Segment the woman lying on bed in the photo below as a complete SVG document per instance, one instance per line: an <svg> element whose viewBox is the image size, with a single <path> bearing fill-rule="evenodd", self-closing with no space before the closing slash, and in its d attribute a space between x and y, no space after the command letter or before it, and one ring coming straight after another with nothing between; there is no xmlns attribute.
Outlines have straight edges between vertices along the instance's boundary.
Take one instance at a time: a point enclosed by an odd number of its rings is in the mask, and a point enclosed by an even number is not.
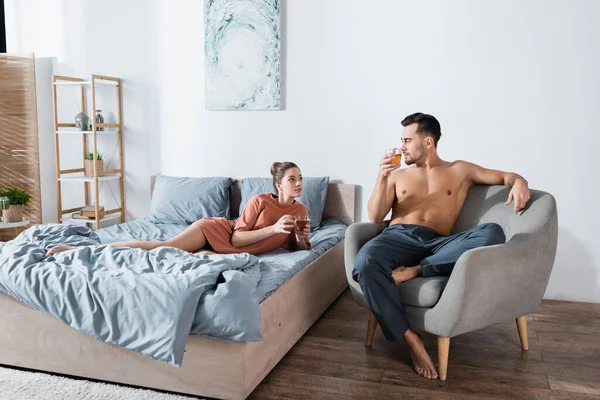
<svg viewBox="0 0 600 400"><path fill-rule="evenodd" d="M256 255L282 248L293 250L305 250L310 248L309 236L310 230L309 224L301 231L295 231L294 216L308 217L307 207L294 199L302 194L303 182L301 173L297 165L291 162L274 162L270 170L273 177L273 184L279 195L265 193L255 195L249 200L237 222L223 218L204 218L197 221L176 236L165 241L131 241L112 243L111 246L137 248L150 250L163 246L175 247L191 253L214 254L214 253L225 254L245 252ZM62 245L56 245L47 252L47 256L68 250L76 249L77 247Z"/></svg>

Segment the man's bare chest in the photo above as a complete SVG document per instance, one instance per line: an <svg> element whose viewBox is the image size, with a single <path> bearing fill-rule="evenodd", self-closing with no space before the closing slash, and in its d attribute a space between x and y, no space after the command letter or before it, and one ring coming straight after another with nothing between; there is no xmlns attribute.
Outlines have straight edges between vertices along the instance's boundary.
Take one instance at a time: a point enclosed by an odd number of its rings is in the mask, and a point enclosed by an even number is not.
<svg viewBox="0 0 600 400"><path fill-rule="evenodd" d="M451 199L465 195L469 188L467 177L453 171L444 170L433 173L408 173L404 176L400 176L395 185L397 201L407 200L420 201L428 199L440 199L438 200Z"/></svg>

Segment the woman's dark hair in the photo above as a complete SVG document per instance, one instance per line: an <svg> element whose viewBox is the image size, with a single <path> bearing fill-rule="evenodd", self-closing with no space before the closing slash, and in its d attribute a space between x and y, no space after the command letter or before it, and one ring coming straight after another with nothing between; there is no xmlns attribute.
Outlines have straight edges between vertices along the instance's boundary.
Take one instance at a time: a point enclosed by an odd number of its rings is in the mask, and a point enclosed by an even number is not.
<svg viewBox="0 0 600 400"><path fill-rule="evenodd" d="M280 183L285 175L286 171L291 168L299 168L296 164L292 162L275 162L271 165L270 172L273 177L273 185L276 191L277 189L276 183Z"/></svg>
<svg viewBox="0 0 600 400"><path fill-rule="evenodd" d="M440 124L436 118L431 115L427 114L419 113L415 113L406 117L401 123L404 127L417 123L417 128L416 133L426 136L431 136L434 141L434 146L437 147L437 144L441 137L441 128Z"/></svg>

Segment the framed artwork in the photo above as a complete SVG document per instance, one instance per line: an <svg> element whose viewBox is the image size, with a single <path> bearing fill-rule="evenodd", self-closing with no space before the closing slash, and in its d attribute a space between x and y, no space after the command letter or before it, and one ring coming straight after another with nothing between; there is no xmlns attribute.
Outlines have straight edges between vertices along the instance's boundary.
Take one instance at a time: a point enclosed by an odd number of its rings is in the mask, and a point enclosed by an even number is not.
<svg viewBox="0 0 600 400"><path fill-rule="evenodd" d="M205 0L205 98L207 110L277 110L281 108L280 71L280 0Z"/></svg>

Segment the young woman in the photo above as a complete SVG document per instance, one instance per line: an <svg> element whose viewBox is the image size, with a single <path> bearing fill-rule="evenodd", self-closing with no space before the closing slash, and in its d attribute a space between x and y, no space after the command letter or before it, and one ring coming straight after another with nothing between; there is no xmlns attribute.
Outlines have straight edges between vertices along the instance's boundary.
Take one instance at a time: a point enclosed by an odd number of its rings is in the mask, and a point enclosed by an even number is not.
<svg viewBox="0 0 600 400"><path fill-rule="evenodd" d="M225 254L245 252L256 255L282 248L293 250L305 250L310 248L309 235L311 228L307 225L303 231L295 231L294 216L308 217L307 207L294 199L302 194L303 186L302 174L296 164L289 162L274 162L270 169L273 179L273 184L279 195L267 193L254 195L248 202L238 220L234 221L219 217L213 217L200 219L176 236L165 241L131 241L111 243L110 246L138 248L150 250L163 246L175 247L191 253L212 254L216 253ZM63 245L56 245L47 252L47 256L78 247Z"/></svg>

